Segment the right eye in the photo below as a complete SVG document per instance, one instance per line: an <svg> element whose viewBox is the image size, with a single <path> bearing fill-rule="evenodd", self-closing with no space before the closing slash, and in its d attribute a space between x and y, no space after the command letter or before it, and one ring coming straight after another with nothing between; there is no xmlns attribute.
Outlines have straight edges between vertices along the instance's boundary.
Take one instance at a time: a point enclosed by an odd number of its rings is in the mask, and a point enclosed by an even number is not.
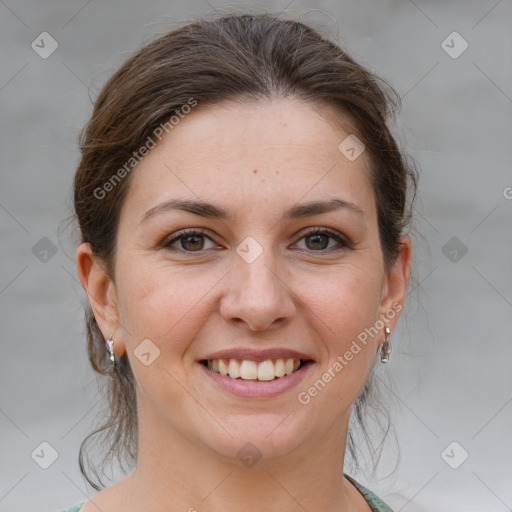
<svg viewBox="0 0 512 512"><path fill-rule="evenodd" d="M207 250L212 248L204 248L204 239L208 239L213 243L210 237L206 235L204 230L196 229L188 229L177 233L174 237L167 241L166 240L162 246L166 249L173 250L180 250L184 252L202 252L202 250ZM181 247L174 247L172 246L178 242L180 242Z"/></svg>

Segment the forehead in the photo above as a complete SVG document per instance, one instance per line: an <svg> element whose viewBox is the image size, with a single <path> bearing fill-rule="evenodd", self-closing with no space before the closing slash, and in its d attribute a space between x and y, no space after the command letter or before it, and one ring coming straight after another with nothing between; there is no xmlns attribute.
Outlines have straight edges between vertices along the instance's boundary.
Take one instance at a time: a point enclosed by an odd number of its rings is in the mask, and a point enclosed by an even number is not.
<svg viewBox="0 0 512 512"><path fill-rule="evenodd" d="M252 207L282 210L283 206L303 201L312 201L328 197L338 197L358 204L370 218L374 212L373 193L368 175L369 159L364 151L356 160L349 160L338 147L352 132L349 121L321 106L292 99L280 100L262 100L241 105L233 103L205 108L197 107L184 117L135 168L123 209L140 211L171 197L208 200L222 203L227 207L242 213Z"/></svg>

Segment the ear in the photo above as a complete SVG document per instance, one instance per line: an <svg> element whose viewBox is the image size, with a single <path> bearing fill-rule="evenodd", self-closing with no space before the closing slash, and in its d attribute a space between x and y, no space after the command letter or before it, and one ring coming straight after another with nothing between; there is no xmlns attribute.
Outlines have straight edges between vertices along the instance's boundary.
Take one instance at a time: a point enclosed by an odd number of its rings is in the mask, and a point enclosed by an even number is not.
<svg viewBox="0 0 512 512"><path fill-rule="evenodd" d="M380 308L380 315L388 320L385 324L393 331L402 309L410 274L410 262L412 250L412 246L409 237L405 235L401 235L399 253L385 280ZM392 316L389 312L393 312Z"/></svg>
<svg viewBox="0 0 512 512"><path fill-rule="evenodd" d="M93 254L89 243L83 243L77 248L76 259L77 270L79 278L88 298L90 304L99 327L105 339L113 335L120 325L119 316L119 310L116 295L115 285L107 273L105 264L102 260ZM125 352L123 340L115 338L114 349L116 355L121 355Z"/></svg>

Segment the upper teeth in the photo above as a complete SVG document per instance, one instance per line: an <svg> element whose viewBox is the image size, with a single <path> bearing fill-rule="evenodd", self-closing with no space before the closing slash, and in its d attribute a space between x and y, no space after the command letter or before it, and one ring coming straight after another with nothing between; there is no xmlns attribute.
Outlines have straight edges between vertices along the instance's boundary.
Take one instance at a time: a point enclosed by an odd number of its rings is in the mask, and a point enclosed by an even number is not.
<svg viewBox="0 0 512 512"><path fill-rule="evenodd" d="M269 381L282 376L290 374L299 368L301 363L299 359L289 358L288 359L266 360L262 362L258 362L250 360L224 359L220 359L208 360L206 365L209 369L226 376L236 379Z"/></svg>

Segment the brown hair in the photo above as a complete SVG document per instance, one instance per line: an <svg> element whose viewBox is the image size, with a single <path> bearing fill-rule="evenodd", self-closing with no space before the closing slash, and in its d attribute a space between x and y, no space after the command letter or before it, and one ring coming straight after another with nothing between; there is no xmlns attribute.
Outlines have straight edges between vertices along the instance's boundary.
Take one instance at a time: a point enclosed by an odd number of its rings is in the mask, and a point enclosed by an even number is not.
<svg viewBox="0 0 512 512"><path fill-rule="evenodd" d="M370 156L371 178L376 200L381 247L386 268L390 268L399 253L401 235L409 222L412 200L407 201L409 188L416 194L416 173L399 149L387 125L400 101L398 95L381 79L357 63L341 48L301 22L286 20L267 14L244 14L197 21L156 39L132 55L108 81L98 96L91 119L82 133L80 143L82 155L74 180L74 205L82 242L89 242L94 253L104 261L109 275L113 280L117 229L121 207L130 183L130 172L101 198L97 191L121 169L156 130L193 98L201 107L236 100L294 97L346 112ZM84 446L93 435L103 432L111 439L109 451L103 460L103 469L109 457L116 455L122 466L123 453L130 462L137 462L137 413L134 377L125 353L118 359L115 372L107 371L104 339L89 305L86 309L87 347L92 368L101 375L108 375L108 421L84 439L80 448L79 460L81 472L95 489L101 490L89 477L83 463ZM355 418L372 449L365 424L370 396L374 391L372 371L354 405ZM348 452L356 461L356 447L351 428L348 435ZM100 485L104 487L94 467Z"/></svg>

